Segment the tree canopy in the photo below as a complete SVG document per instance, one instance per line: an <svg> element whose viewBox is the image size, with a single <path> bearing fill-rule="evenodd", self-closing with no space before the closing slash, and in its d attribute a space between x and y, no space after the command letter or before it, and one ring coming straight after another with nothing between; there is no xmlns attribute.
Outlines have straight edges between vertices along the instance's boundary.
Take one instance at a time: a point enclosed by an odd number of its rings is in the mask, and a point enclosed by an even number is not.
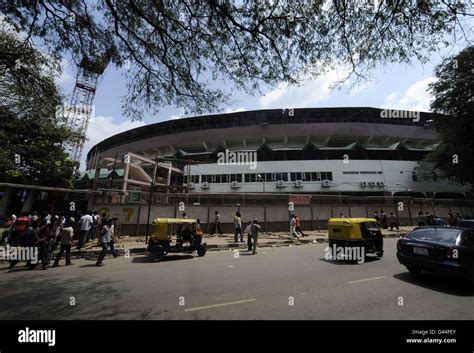
<svg viewBox="0 0 474 353"><path fill-rule="evenodd" d="M14 34L0 30L0 174L0 180L4 182L33 184L49 186L71 186L71 179L75 165L68 157L64 150L64 145L73 141L78 138L66 125L62 114L56 114L57 107L62 105L62 100L53 78L60 70L51 58L47 57L28 44L24 42Z"/></svg>
<svg viewBox="0 0 474 353"><path fill-rule="evenodd" d="M127 68L128 93L123 102L124 112L135 119L145 110L171 104L196 113L215 110L230 100L229 87L253 93L263 84L274 85L282 82L295 83L319 75L335 65L348 65L354 78L364 76L373 66L417 60L424 62L439 45L451 43L465 36L460 19L473 14L464 2L423 0L371 1L355 1L349 0L275 1L169 0L87 1L83 0L23 1L6 0L0 3L0 9L6 22L27 34L26 41L39 40L53 57L71 53L78 64L83 57L99 58L106 52L115 66Z"/></svg>
<svg viewBox="0 0 474 353"><path fill-rule="evenodd" d="M435 119L434 125L442 140L436 151L428 156L429 160L436 162L436 167L442 170L446 176L454 178L462 182L468 182L474 185L474 122L473 118L474 112L474 46L470 46L455 56L444 60L435 70L436 81L429 86L434 99L430 107L435 112L445 114L444 118Z"/></svg>

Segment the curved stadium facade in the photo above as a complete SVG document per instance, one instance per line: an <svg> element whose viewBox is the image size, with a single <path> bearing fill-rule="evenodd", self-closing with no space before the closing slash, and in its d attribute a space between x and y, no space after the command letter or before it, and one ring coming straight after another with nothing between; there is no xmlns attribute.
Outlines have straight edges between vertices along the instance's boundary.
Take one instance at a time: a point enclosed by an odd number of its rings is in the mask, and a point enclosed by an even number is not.
<svg viewBox="0 0 474 353"><path fill-rule="evenodd" d="M153 124L123 132L107 139L94 146L89 152L87 158L87 170L95 169L98 160L132 153L150 159L161 158L175 161L174 166L181 170L181 175L174 181L186 186L188 193L236 193L249 192L314 194L397 195L443 198L460 198L466 196L466 187L437 179L425 162L421 168L420 163L427 154L435 149L440 139L430 125L436 114L404 111L397 115L385 110L364 107L359 108L323 108L259 110L185 118Z"/></svg>

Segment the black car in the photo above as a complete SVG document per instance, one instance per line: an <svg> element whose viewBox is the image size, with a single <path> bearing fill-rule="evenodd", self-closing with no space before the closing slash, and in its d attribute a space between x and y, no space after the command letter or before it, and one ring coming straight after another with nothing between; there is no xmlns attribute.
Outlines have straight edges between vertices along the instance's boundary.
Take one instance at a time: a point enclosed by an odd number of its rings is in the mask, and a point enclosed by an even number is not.
<svg viewBox="0 0 474 353"><path fill-rule="evenodd" d="M397 245L397 257L400 263L406 266L409 272L416 274L420 274L422 270L437 272L442 272L470 279L474 279L474 229L454 227L418 227L409 233L404 237L398 240Z"/></svg>

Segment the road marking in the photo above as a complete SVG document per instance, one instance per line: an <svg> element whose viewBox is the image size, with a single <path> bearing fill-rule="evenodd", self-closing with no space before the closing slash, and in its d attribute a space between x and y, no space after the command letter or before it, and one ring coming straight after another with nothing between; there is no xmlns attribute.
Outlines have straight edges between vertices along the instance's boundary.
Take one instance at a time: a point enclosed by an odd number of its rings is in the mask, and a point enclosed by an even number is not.
<svg viewBox="0 0 474 353"><path fill-rule="evenodd" d="M376 280L387 278L386 276L377 276L379 277L375 277L363 279L352 281L347 282L350 284L352 284L364 282Z"/></svg>
<svg viewBox="0 0 474 353"><path fill-rule="evenodd" d="M183 310L186 312L189 312L194 311L207 309L219 307L234 305L247 303L256 301L255 297L251 299L243 300L225 303L215 304L206 306L191 308Z"/></svg>

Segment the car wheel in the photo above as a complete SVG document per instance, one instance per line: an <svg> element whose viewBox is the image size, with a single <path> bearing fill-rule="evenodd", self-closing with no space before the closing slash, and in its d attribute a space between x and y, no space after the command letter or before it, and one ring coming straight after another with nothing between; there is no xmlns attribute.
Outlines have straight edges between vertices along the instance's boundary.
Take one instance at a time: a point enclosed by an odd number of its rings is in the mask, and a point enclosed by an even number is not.
<svg viewBox="0 0 474 353"><path fill-rule="evenodd" d="M421 272L422 271L421 268L412 266L406 266L407 270L411 273L415 275L419 275Z"/></svg>
<svg viewBox="0 0 474 353"><path fill-rule="evenodd" d="M198 256L201 257L205 256L207 249L205 246L201 245L199 245L197 251Z"/></svg>
<svg viewBox="0 0 474 353"><path fill-rule="evenodd" d="M153 261L156 262L160 262L163 258L165 256L165 252L162 246L154 246L151 250L150 254Z"/></svg>

